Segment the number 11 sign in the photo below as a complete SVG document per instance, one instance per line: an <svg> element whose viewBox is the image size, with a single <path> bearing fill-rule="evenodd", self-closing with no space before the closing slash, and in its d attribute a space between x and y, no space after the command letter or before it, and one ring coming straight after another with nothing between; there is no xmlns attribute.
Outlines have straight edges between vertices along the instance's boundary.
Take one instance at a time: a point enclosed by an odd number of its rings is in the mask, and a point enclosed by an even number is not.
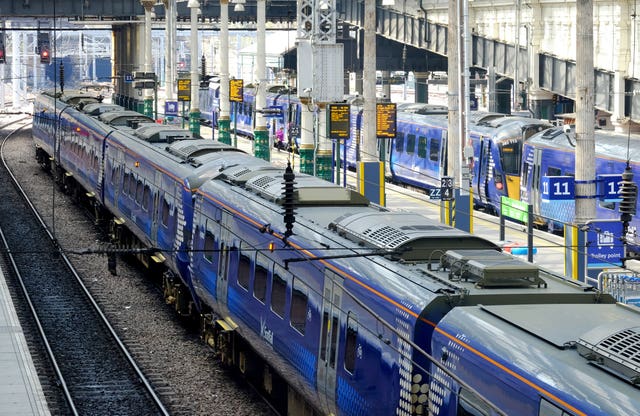
<svg viewBox="0 0 640 416"><path fill-rule="evenodd" d="M575 185L574 177L568 176L546 176L542 178L542 200L569 200L574 199L575 195L574 189Z"/></svg>

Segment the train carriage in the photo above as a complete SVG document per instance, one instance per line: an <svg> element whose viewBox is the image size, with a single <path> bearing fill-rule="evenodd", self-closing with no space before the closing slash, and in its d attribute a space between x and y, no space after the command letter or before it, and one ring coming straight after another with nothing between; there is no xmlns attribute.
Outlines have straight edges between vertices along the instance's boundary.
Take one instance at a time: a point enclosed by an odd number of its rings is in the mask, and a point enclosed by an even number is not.
<svg viewBox="0 0 640 416"><path fill-rule="evenodd" d="M565 132L565 126L547 130L531 137L524 145L522 160L522 182L521 189L522 201L532 204L537 223L546 226L551 231L562 230L564 224L574 223L575 199L544 199L543 194L543 181L545 176L575 176L575 134L571 131ZM626 167L628 158L636 183L640 173L640 148L634 145L638 139L637 135L628 135L611 131L595 130L595 169L596 175L622 174ZM620 219L619 198L606 198L596 195L596 219ZM637 223L638 213L637 208L630 225L628 239L635 246L640 245L640 238L637 234Z"/></svg>
<svg viewBox="0 0 640 416"><path fill-rule="evenodd" d="M304 174L297 175L220 143L197 138L176 127L140 122L136 115L106 112L100 117L67 108L68 124L87 132L77 139L103 141L96 171L103 179L81 185L86 194L95 193L111 218L113 241L139 255L155 276L162 277L165 298L179 313L199 318L202 337L224 361L256 384L281 412L289 414L388 415L461 414L519 409L523 415L544 415L528 387L545 383L529 374L533 362L516 353L505 355L481 331L488 331L507 343L518 344L525 322L508 322L517 312L551 307L568 317L554 321L556 333L575 334L570 318L584 305L603 311L600 330L613 330L617 321L629 322L630 328L640 327L640 314L632 309L610 308L616 300L585 285L569 281L504 253L493 243L409 212L394 212L370 203L359 193ZM593 403L573 403L571 397L586 381L579 377L573 383L539 397L572 415L588 413ZM35 115L33 133L64 153L73 153L73 146L57 146L52 123L60 123L59 116L43 122ZM474 308L507 314L502 319L482 318L472 328L462 327L457 317ZM622 388L616 378L603 372L599 381L615 389L618 398L633 404L638 387ZM573 362L564 355L549 354L544 368L564 368ZM72 155L60 154L61 172L78 170ZM469 362L469 366L434 365L432 357L441 362ZM475 386L480 378L493 387L488 392ZM518 373L531 382L520 388L521 378L508 379ZM508 395L514 385L522 396ZM640 339L629 341L639 349Z"/></svg>

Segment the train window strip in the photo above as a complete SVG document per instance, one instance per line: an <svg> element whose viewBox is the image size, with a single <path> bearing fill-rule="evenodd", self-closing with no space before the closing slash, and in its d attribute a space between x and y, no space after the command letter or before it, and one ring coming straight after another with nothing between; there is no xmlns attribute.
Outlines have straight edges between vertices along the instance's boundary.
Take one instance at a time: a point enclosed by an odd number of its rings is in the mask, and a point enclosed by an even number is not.
<svg viewBox="0 0 640 416"><path fill-rule="evenodd" d="M271 303L270 302L271 309L274 313L282 318L284 317L286 308L286 291L287 283L285 279L276 273L272 278Z"/></svg>
<svg viewBox="0 0 640 416"><path fill-rule="evenodd" d="M260 265L256 265L254 275L253 296L259 301L265 305L267 288L268 276L268 270L264 266Z"/></svg>
<svg viewBox="0 0 640 416"><path fill-rule="evenodd" d="M251 268L251 261L250 257L245 254L241 254L239 264L237 281L239 286L243 288L248 291L249 287Z"/></svg>
<svg viewBox="0 0 640 416"><path fill-rule="evenodd" d="M348 314L347 323L347 328L345 344L345 353L344 364L345 370L352 374L353 374L355 370L356 356L357 344L358 326L357 317L351 310Z"/></svg>
<svg viewBox="0 0 640 416"><path fill-rule="evenodd" d="M418 139L418 157L425 159L427 158L427 138L424 136L419 136Z"/></svg>
<svg viewBox="0 0 640 416"><path fill-rule="evenodd" d="M301 279L294 278L292 288L292 298L290 312L290 325L297 331L303 335L305 334L307 317L308 299L308 288L299 280Z"/></svg>
<svg viewBox="0 0 640 416"><path fill-rule="evenodd" d="M406 153L409 154L413 154L415 153L416 141L416 136L413 134L408 134L407 137Z"/></svg>
<svg viewBox="0 0 640 416"><path fill-rule="evenodd" d="M433 162L439 162L440 146L440 140L433 138L431 138L429 144L429 159Z"/></svg>
<svg viewBox="0 0 640 416"><path fill-rule="evenodd" d="M215 237L212 232L208 231L205 232L203 257L209 264L213 264L215 248Z"/></svg>
<svg viewBox="0 0 640 416"><path fill-rule="evenodd" d="M161 211L161 223L163 226L168 228L170 207L168 202L166 199L166 195L163 199Z"/></svg>

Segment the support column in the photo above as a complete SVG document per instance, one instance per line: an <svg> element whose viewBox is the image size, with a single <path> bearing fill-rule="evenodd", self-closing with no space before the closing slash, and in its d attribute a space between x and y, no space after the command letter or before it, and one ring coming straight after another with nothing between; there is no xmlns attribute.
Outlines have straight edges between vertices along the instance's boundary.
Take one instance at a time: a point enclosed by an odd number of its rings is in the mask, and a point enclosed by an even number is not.
<svg viewBox="0 0 640 416"><path fill-rule="evenodd" d="M265 41L266 17L266 0L257 0L257 39L256 66L254 76L257 90L256 95L255 110L260 110L266 108L266 64ZM270 161L270 151L268 130L266 124L266 118L260 113L256 112L256 123L254 133L254 155L259 158Z"/></svg>
<svg viewBox="0 0 640 416"><path fill-rule="evenodd" d="M428 80L429 72L414 72L414 85L415 96L414 101L417 103L429 103L429 91Z"/></svg>
<svg viewBox="0 0 640 416"><path fill-rule="evenodd" d="M390 85L391 77L391 72L389 71L381 71L382 79L382 89L381 91L383 95L383 99L390 100L391 98L391 89Z"/></svg>
<svg viewBox="0 0 640 416"><path fill-rule="evenodd" d="M145 10L144 44L144 72L148 74L152 72L152 31L151 14L156 0L141 0L141 4ZM153 117L153 90L149 89L144 89L144 97L143 114L149 117Z"/></svg>
<svg viewBox="0 0 640 416"><path fill-rule="evenodd" d="M198 22L199 0L189 0L187 7L190 9L190 42L191 64L191 104L189 116L189 130L196 136L200 136L200 121L199 98L199 84L198 61L197 57L200 56L198 45Z"/></svg>
<svg viewBox="0 0 640 416"><path fill-rule="evenodd" d="M220 89L219 102L218 135L218 140L223 143L227 144L231 144L230 127L230 113L229 90L229 8L229 4L228 0L220 0L220 55L219 59L220 65Z"/></svg>
<svg viewBox="0 0 640 416"><path fill-rule="evenodd" d="M362 72L349 72L349 94L357 94L362 95L363 91L363 83Z"/></svg>
<svg viewBox="0 0 640 416"><path fill-rule="evenodd" d="M384 205L384 163L379 160L376 131L376 33L375 29L376 23L376 2L370 1L365 1L364 18L364 53L368 58L363 60L363 96L364 100L363 111L362 145L358 168L358 191L372 202Z"/></svg>
<svg viewBox="0 0 640 416"><path fill-rule="evenodd" d="M174 89L175 79L175 49L176 45L175 40L175 25L176 0L163 0L165 8L166 24L166 47L167 53L165 61L165 97L167 101L174 101L175 99Z"/></svg>
<svg viewBox="0 0 640 416"><path fill-rule="evenodd" d="M333 173L332 168L333 164L332 149L332 145L330 141L327 137L326 110L326 104L321 102L318 106L317 118L318 132L318 150L316 154L316 176L331 182Z"/></svg>
<svg viewBox="0 0 640 416"><path fill-rule="evenodd" d="M584 224L595 217L596 210L595 161L594 110L593 18L593 0L576 0L576 7L576 105L576 125L575 132L576 140L575 163L575 223Z"/></svg>
<svg viewBox="0 0 640 416"><path fill-rule="evenodd" d="M311 104L310 99L306 98L301 98L301 118L300 145L299 151L300 159L300 172L312 175L314 175L315 143L314 136L314 112L309 107Z"/></svg>

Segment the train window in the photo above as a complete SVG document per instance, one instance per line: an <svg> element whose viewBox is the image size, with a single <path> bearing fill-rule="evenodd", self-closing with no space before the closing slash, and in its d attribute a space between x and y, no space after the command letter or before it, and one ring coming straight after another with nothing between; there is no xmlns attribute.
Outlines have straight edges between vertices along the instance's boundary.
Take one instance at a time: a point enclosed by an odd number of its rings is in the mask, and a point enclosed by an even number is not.
<svg viewBox="0 0 640 416"><path fill-rule="evenodd" d="M130 175L127 171L124 176L123 185L123 194L127 195L128 193L129 195L129 189Z"/></svg>
<svg viewBox="0 0 640 416"><path fill-rule="evenodd" d="M408 154L414 154L415 152L415 148L416 136L412 134L408 134L407 136L407 140L406 151Z"/></svg>
<svg viewBox="0 0 640 416"><path fill-rule="evenodd" d="M547 171L546 176L561 176L561 170L560 168L548 167Z"/></svg>
<svg viewBox="0 0 640 416"><path fill-rule="evenodd" d="M250 258L246 255L241 255L239 265L238 275L237 279L240 286L248 290L249 286L251 267L251 262Z"/></svg>
<svg viewBox="0 0 640 416"><path fill-rule="evenodd" d="M253 294L255 298L259 300L260 302L265 303L268 276L268 272L266 268L258 264L255 269Z"/></svg>
<svg viewBox="0 0 640 416"><path fill-rule="evenodd" d="M556 406L550 402L541 398L539 411L538 416L571 416L571 414L567 412Z"/></svg>
<svg viewBox="0 0 640 416"><path fill-rule="evenodd" d="M151 191L149 185L144 185L143 197L142 207L145 211L149 211L151 204Z"/></svg>
<svg viewBox="0 0 640 416"><path fill-rule="evenodd" d="M203 253L203 257L208 263L213 263L213 259L215 247L215 237L210 231L206 231L205 235Z"/></svg>
<svg viewBox="0 0 640 416"><path fill-rule="evenodd" d="M272 281L271 300L271 310L279 316L284 317L286 298L286 280L279 275L274 273Z"/></svg>
<svg viewBox="0 0 640 416"><path fill-rule="evenodd" d="M399 153L402 153L404 149L404 135L401 135L399 133L395 140L395 151Z"/></svg>
<svg viewBox="0 0 640 416"><path fill-rule="evenodd" d="M529 182L529 171L530 167L529 163L525 162L524 161L522 175L523 176L522 183L524 188L526 188Z"/></svg>
<svg viewBox="0 0 640 416"><path fill-rule="evenodd" d="M458 410L456 414L460 416L488 416L491 414L489 406L481 399L476 395L467 389L461 388L459 393L458 400Z"/></svg>
<svg viewBox="0 0 640 416"><path fill-rule="evenodd" d="M425 159L427 158L427 138L423 136L419 136L418 139L418 157Z"/></svg>
<svg viewBox="0 0 640 416"><path fill-rule="evenodd" d="M135 199L137 204L139 205L142 203L143 195L143 191L144 189L142 181L139 178L137 181L136 188L136 192Z"/></svg>
<svg viewBox="0 0 640 416"><path fill-rule="evenodd" d="M170 209L168 201L165 199L163 199L161 215L161 224L166 227L168 226L169 217L169 213Z"/></svg>
<svg viewBox="0 0 640 416"><path fill-rule="evenodd" d="M518 175L520 167L521 161L521 143L519 142L512 143L506 144L500 147L501 160L503 168L504 173L508 175Z"/></svg>
<svg viewBox="0 0 640 416"><path fill-rule="evenodd" d="M327 337L328 330L329 324L329 315L327 311L326 310L323 314L323 318L321 338L321 342L320 357L322 361L326 361Z"/></svg>
<svg viewBox="0 0 640 416"><path fill-rule="evenodd" d="M304 335L305 332L308 302L307 288L299 280L294 278L293 284L291 308L290 311L290 316L291 326L299 332Z"/></svg>
<svg viewBox="0 0 640 416"><path fill-rule="evenodd" d="M356 355L357 343L358 325L357 318L353 312L349 312L347 322L347 329L345 345L345 355L344 364L345 368L349 373L353 374L355 369Z"/></svg>
<svg viewBox="0 0 640 416"><path fill-rule="evenodd" d="M434 162L438 162L439 160L440 148L440 141L439 139L431 138L429 145L429 159Z"/></svg>
<svg viewBox="0 0 640 416"><path fill-rule="evenodd" d="M337 339L339 328L340 328L338 319L337 315L332 317L331 328L332 328L331 335L330 355L329 360L329 365L331 368L335 368L336 357Z"/></svg>

